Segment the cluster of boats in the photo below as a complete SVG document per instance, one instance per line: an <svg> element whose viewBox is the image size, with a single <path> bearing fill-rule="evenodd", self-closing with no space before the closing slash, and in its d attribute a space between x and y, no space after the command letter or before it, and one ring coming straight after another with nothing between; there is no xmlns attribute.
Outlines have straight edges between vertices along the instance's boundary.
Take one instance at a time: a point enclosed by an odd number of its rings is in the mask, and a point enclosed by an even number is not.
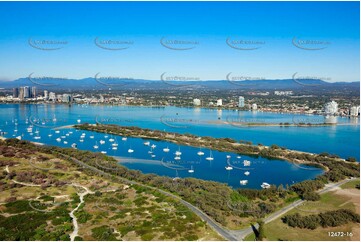
<svg viewBox="0 0 361 242"><path fill-rule="evenodd" d="M108 142L111 144L111 150L117 150L119 145L116 138L111 135L110 137L106 134L103 139L99 140L99 145L97 140L93 146L95 150L101 149L99 148ZM228 172L234 169L244 169L251 166L251 161L247 160L243 160L243 168L236 167L230 163L231 156L227 154L227 165L225 168ZM64 144L68 144L67 138L74 133L72 131L64 132L61 134L60 130L54 130L54 133L60 135L55 140L60 143L61 142ZM35 125L31 124L26 127L26 132L36 140L41 139L40 132L38 128L33 129ZM149 141L145 141L142 145L150 147L149 148L148 154L153 158L157 157L155 156L154 151L157 146ZM24 135L17 135L18 129L18 124L17 120L13 120L14 126L14 137L21 140ZM174 154L174 160L176 161L181 160L182 153L179 147ZM209 150L209 155L204 159L208 161L213 161L214 159L213 155L211 150ZM83 143L87 136L86 133L82 133L79 138L79 142ZM271 187L271 185L264 181L261 185L262 189L267 189ZM200 147L197 153L198 156L204 156L205 154ZM249 181L245 179L240 181L240 185L247 185ZM161 150L165 153L171 152L168 146ZM189 173L194 173L195 171L192 165L188 172ZM134 153L134 151L131 147L127 150L129 154ZM77 149L77 143L72 143L71 146L72 148ZM249 176L250 172L246 170L244 173L245 176ZM88 135L89 139L95 139L94 135ZM127 137L121 137L122 141L127 141ZM101 153L105 154L108 152L102 149ZM47 136L51 137L54 135L50 132ZM241 159L241 156L237 156L236 159ZM76 122L81 123L80 118ZM25 123L28 124L29 120L27 119Z"/></svg>

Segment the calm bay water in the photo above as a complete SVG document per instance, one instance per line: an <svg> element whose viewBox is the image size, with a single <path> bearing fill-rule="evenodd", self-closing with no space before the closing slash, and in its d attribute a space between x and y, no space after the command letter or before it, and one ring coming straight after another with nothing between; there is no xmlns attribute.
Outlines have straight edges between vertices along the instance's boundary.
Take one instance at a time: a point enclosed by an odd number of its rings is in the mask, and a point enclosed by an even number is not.
<svg viewBox="0 0 361 242"><path fill-rule="evenodd" d="M284 185L312 178L322 173L320 169L300 167L284 161L244 156L237 158L237 154L222 152L212 151L213 161L206 160L210 155L210 150L201 150L206 154L202 156L196 155L200 148L194 147L178 146L171 143L150 141L150 145L157 145L154 149L144 145L145 140L135 138L109 137L105 138L103 134L85 131L78 131L72 128L60 129L59 133L55 133L56 127L86 122L93 123L116 124L169 131L181 133L190 133L201 136L224 137L250 141L267 145L275 144L292 149L318 153L327 152L338 155L345 158L351 156L359 159L360 139L359 119L335 118L326 122L339 122L339 126L305 127L286 127L270 126L244 127L241 123L301 123L323 123L325 118L318 116L312 116L255 112L222 111L218 110L168 107L164 108L132 107L91 105L74 105L70 107L66 105L29 105L5 104L0 106L0 129L8 133L4 137L15 137L20 135L24 139L42 143L64 147L69 147L75 142L79 149L98 151L106 151L108 155L121 157L122 164L132 169L138 169L145 173L153 173L175 177L193 177L227 183L233 187L240 187L239 180L248 180L247 185L241 187L258 188L264 182L279 185ZM113 150L109 138L114 138L118 144L118 150ZM174 160L175 152L180 149L182 153L180 160ZM243 160L250 160L251 166L244 166ZM27 131L28 126L33 124L33 134ZM84 142L80 142L81 133L85 133ZM168 153L162 150L167 147L171 150ZM233 170L226 170L225 166L231 166ZM134 153L128 153L128 149L133 149ZM100 144L100 140L104 140L105 144ZM247 170L250 174L248 176L244 174ZM94 145L100 146L94 150ZM42 138L35 139L36 135ZM38 130L39 136L34 132ZM60 142L55 140L61 138Z"/></svg>

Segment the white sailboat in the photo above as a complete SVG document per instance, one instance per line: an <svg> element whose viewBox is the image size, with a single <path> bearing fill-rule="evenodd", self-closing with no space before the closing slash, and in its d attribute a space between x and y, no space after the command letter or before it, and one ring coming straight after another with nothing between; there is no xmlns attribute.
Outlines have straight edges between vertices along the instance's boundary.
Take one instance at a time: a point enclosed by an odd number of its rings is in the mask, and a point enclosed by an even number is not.
<svg viewBox="0 0 361 242"><path fill-rule="evenodd" d="M247 176L251 174L249 173L251 172L247 171L243 173Z"/></svg>
<svg viewBox="0 0 361 242"><path fill-rule="evenodd" d="M175 152L176 157L177 156L179 156L183 153L180 151L180 146L178 150L178 151Z"/></svg>
<svg viewBox="0 0 361 242"><path fill-rule="evenodd" d="M176 160L180 160L182 158L179 156L177 156L173 159Z"/></svg>
<svg viewBox="0 0 361 242"><path fill-rule="evenodd" d="M77 119L77 123L81 123L81 119Z"/></svg>
<svg viewBox="0 0 361 242"><path fill-rule="evenodd" d="M108 152L104 151L101 151L102 154L106 154Z"/></svg>
<svg viewBox="0 0 361 242"><path fill-rule="evenodd" d="M55 130L55 134L56 132L57 134L61 132L59 130Z"/></svg>
<svg viewBox="0 0 361 242"><path fill-rule="evenodd" d="M201 151L201 147L200 149L197 153L197 155L202 156L204 155L204 152Z"/></svg>
<svg viewBox="0 0 361 242"><path fill-rule="evenodd" d="M126 141L127 139L127 137L122 137L122 141Z"/></svg>
<svg viewBox="0 0 361 242"><path fill-rule="evenodd" d="M227 155L226 158L229 159L232 157L229 155Z"/></svg>
<svg viewBox="0 0 361 242"><path fill-rule="evenodd" d="M97 143L97 141L93 147L94 149L98 149L99 147Z"/></svg>
<svg viewBox="0 0 361 242"><path fill-rule="evenodd" d="M67 144L68 144L68 141L65 141L62 143Z"/></svg>
<svg viewBox="0 0 361 242"><path fill-rule="evenodd" d="M118 140L114 139L114 143L112 143L112 147L117 147L118 145L117 141Z"/></svg>
<svg viewBox="0 0 361 242"><path fill-rule="evenodd" d="M70 146L75 149L77 148L77 145L78 144L74 143Z"/></svg>
<svg viewBox="0 0 361 242"><path fill-rule="evenodd" d="M229 171L234 169L232 168L234 167L229 166L226 166L225 169Z"/></svg>
<svg viewBox="0 0 361 242"><path fill-rule="evenodd" d="M194 173L193 165L192 167L191 165L191 169L188 170L189 173Z"/></svg>
<svg viewBox="0 0 361 242"><path fill-rule="evenodd" d="M151 142L147 141L143 143L145 146L149 146L151 144L149 143Z"/></svg>
<svg viewBox="0 0 361 242"><path fill-rule="evenodd" d="M210 153L209 157L206 157L206 160L211 161L212 161L214 160L211 149L210 151Z"/></svg>
<svg viewBox="0 0 361 242"><path fill-rule="evenodd" d="M61 142L61 139L59 138L56 139L57 142Z"/></svg>
<svg viewBox="0 0 361 242"><path fill-rule="evenodd" d="M104 140L100 140L100 144L102 145L106 142Z"/></svg>
<svg viewBox="0 0 361 242"><path fill-rule="evenodd" d="M91 137L90 135L90 139L94 139L94 138L93 134Z"/></svg>
<svg viewBox="0 0 361 242"><path fill-rule="evenodd" d="M163 149L163 152L167 153L171 150L167 147Z"/></svg>
<svg viewBox="0 0 361 242"><path fill-rule="evenodd" d="M128 153L133 153L135 151L133 149L129 148L128 151Z"/></svg>
<svg viewBox="0 0 361 242"><path fill-rule="evenodd" d="M238 156L235 158L240 159L241 159L241 156Z"/></svg>

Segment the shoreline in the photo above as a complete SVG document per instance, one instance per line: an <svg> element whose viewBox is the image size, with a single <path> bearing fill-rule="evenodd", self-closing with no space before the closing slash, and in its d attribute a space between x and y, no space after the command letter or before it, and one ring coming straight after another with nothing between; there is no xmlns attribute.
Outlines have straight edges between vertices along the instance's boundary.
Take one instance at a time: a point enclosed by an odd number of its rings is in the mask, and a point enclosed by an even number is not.
<svg viewBox="0 0 361 242"><path fill-rule="evenodd" d="M281 111L264 110L260 109L254 111L250 109L248 110L240 110L238 107L232 108L223 107L225 108L216 107L198 106L193 106L161 105L125 105L121 104L99 103L60 103L38 102L0 102L0 105L15 104L22 105L26 104L31 105L40 105L38 104L47 105L72 106L75 105L82 106L80 105L97 106L110 106L119 107L142 108L155 108L162 109L170 107L173 108L183 108L213 110L229 111L244 112L257 112L273 114L288 115L296 115L317 116L326 116L322 113L302 113L298 111L293 112ZM360 116L342 115L333 115L330 117L349 118L360 119Z"/></svg>
<svg viewBox="0 0 361 242"><path fill-rule="evenodd" d="M88 124L88 128L82 128L78 126L85 126L83 125L75 125L74 128L76 129L92 131L100 133L105 133L109 134L126 136L144 139L151 139L161 141L171 142L171 143L194 147L199 148L197 147L207 148L223 152L232 152L238 154L252 156L260 156L264 158L273 159L277 159L288 162L293 163L304 165L315 166L325 171L325 172L329 171L328 167L314 161L309 161L295 158L291 159L285 155L291 154L298 155L304 155L314 157L316 157L318 154L308 152L293 150L288 149L282 150L283 155L279 156L264 156L262 151L267 151L272 149L271 146L247 145L249 144L236 143L228 142L228 146L224 147L220 147L216 145L208 145L205 140L209 137L205 137L192 135L192 140L185 140L189 137L184 134L170 133L162 131L156 130L147 130L151 133L158 132L163 133L166 135L158 136L144 135L124 132L122 133L114 132L110 131L106 132L95 128L98 126L94 124ZM336 161L349 163L345 159L339 158L332 158ZM120 129L128 130L132 128L132 127L119 126ZM212 138L213 140L218 141L222 141L225 139L219 138ZM246 149L250 148L251 150L247 152L238 149ZM258 153L254 150L253 149L258 149ZM144 131L145 129L137 128ZM176 135L178 139L175 140ZM197 142L197 145L193 144ZM113 127L114 125L110 126Z"/></svg>

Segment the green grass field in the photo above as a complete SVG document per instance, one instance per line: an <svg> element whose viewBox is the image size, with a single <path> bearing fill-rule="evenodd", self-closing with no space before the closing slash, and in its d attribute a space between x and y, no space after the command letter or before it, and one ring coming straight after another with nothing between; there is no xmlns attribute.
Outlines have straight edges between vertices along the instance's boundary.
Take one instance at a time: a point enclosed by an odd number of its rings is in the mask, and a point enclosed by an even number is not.
<svg viewBox="0 0 361 242"><path fill-rule="evenodd" d="M265 225L265 230L266 240L288 240L292 241L296 240L313 241L318 240L322 241L359 240L359 231L360 225L355 223L350 223L342 226L329 228L318 228L314 230L295 228L290 227L282 222L281 218L279 218ZM359 205L354 201L360 198L351 197L351 195L338 194L338 191L332 191L321 195L321 200L313 202L308 201L298 207L291 210L286 214L291 214L298 213L304 216L338 209L349 209L358 213ZM343 192L348 192L344 189L352 189L356 194L360 192L354 188L358 181L352 181L345 184L341 187ZM352 232L354 236L343 236L333 237L329 235L329 232ZM245 240L250 241L255 239L254 233L245 238Z"/></svg>

